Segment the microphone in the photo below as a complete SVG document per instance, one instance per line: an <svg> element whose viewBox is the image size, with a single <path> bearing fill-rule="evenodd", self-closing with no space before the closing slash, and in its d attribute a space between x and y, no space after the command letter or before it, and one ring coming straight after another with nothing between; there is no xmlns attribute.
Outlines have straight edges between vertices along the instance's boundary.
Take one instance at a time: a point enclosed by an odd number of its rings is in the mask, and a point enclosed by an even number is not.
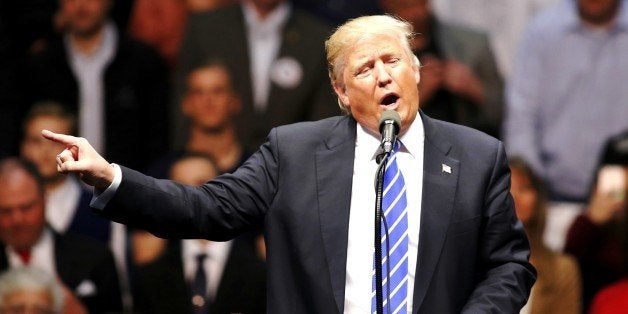
<svg viewBox="0 0 628 314"><path fill-rule="evenodd" d="M379 123L379 130L382 136L381 145L385 153L390 153L396 141L396 138L400 130L401 123L399 114L394 110L385 110L382 114Z"/></svg>

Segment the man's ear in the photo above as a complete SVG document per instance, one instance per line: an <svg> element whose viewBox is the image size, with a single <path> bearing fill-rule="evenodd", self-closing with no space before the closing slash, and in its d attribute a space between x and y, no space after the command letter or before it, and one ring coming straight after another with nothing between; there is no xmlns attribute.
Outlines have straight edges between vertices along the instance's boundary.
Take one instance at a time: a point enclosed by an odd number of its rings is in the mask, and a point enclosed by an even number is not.
<svg viewBox="0 0 628 314"><path fill-rule="evenodd" d="M419 61L417 56L415 54L413 62L414 61L413 66L414 76L417 86L420 82L420 71L421 65Z"/></svg>
<svg viewBox="0 0 628 314"><path fill-rule="evenodd" d="M334 81L333 86L334 90L337 95L340 102L346 107L350 107L349 100L349 98L346 92L346 85L343 83L336 81Z"/></svg>

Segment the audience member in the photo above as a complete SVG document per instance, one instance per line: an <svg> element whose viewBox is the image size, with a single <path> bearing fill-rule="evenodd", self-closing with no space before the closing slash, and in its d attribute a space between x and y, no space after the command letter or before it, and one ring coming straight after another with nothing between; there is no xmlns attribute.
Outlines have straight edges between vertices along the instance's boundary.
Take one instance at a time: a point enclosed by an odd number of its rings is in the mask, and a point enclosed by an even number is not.
<svg viewBox="0 0 628 314"><path fill-rule="evenodd" d="M521 313L539 314L548 313L581 313L581 291L582 287L580 273L577 263L572 256L554 252L547 248L543 242L543 232L545 225L545 205L544 194L541 181L532 170L521 158L512 157L508 159L511 172L511 192L514 199L517 217L522 221L531 246L531 252L530 261L537 270L537 279L527 303Z"/></svg>
<svg viewBox="0 0 628 314"><path fill-rule="evenodd" d="M210 156L216 163L221 173L230 172L243 163L250 154L245 151L236 133L235 118L241 111L241 100L234 90L228 69L225 64L215 61L208 61L191 70L187 78L187 87L181 105L181 109L187 121L188 128L187 137L182 150L168 154L151 165L147 170L147 174L159 178L167 178L171 167L175 160L179 158L187 152L201 153Z"/></svg>
<svg viewBox="0 0 628 314"><path fill-rule="evenodd" d="M40 269L29 267L17 267L0 274L0 313L8 314L27 313L62 313L64 306L63 290L60 285L52 275Z"/></svg>
<svg viewBox="0 0 628 314"><path fill-rule="evenodd" d="M586 203L593 174L605 139L628 128L628 89L624 88L624 82L628 80L628 60L623 56L628 49L628 0L561 0L558 4L542 12L532 20L526 32L518 54L517 64L508 91L508 109L505 130L507 149L510 154L520 155L528 161L536 172L542 175L548 185L550 200L558 201Z"/></svg>
<svg viewBox="0 0 628 314"><path fill-rule="evenodd" d="M20 146L21 156L34 164L44 179L46 207L46 221L57 232L63 234L67 232L77 233L92 237L107 245L110 235L110 222L91 213L89 205L92 193L85 188L73 175L66 175L58 173L54 160L62 146L43 139L40 134L42 129L54 129L60 132L68 132L75 135L76 117L60 104L55 102L40 102L32 106L25 118L23 125L23 131L24 137Z"/></svg>
<svg viewBox="0 0 628 314"><path fill-rule="evenodd" d="M256 149L264 140L272 127L304 120L312 120L337 114L338 110L335 98L329 84L323 43L330 29L314 17L293 7L287 0L244 0L236 4L208 12L193 14L189 17L184 35L176 78L177 92L177 112L179 99L185 89L185 79L191 70L209 58L224 60L229 68L235 89L242 99L242 110L236 121L238 134L245 147L250 150ZM177 138L179 146L184 137L181 133ZM181 115L177 113L178 124L182 124Z"/></svg>
<svg viewBox="0 0 628 314"><path fill-rule="evenodd" d="M503 83L500 76L486 35L469 29L439 21L433 13L430 0L380 0L381 7L387 12L400 17L412 23L416 32L420 35L413 40L413 49L423 65L421 83L421 109L432 117L472 127L498 137L501 124L503 104Z"/></svg>
<svg viewBox="0 0 628 314"><path fill-rule="evenodd" d="M151 45L156 48L171 67L175 66L182 37L185 24L189 13L213 10L226 5L235 3L237 0L136 0L131 15L129 24L129 33L133 36Z"/></svg>
<svg viewBox="0 0 628 314"><path fill-rule="evenodd" d="M593 314L615 314L628 309L628 278L624 273L624 278L604 288L599 292L597 293L593 299L588 313ZM624 242L624 254L626 249Z"/></svg>
<svg viewBox="0 0 628 314"><path fill-rule="evenodd" d="M135 273L137 281L135 303L137 311L148 313L208 313L256 313L263 313L266 307L265 282L265 265L256 252L253 237L246 236L225 242L211 242L207 240L163 240L143 231L136 231L133 237L135 269ZM172 167L170 174L171 179L185 184L200 185L219 174L214 162L204 155L194 154L180 157Z"/></svg>
<svg viewBox="0 0 628 314"><path fill-rule="evenodd" d="M51 274L43 270L33 267L17 267L5 271L4 273L0 274L0 313L7 314L30 313L43 313L58 314L62 313L73 314L84 314L88 313L86 309L68 288L61 283Z"/></svg>
<svg viewBox="0 0 628 314"><path fill-rule="evenodd" d="M91 237L109 246L113 253L120 276L121 288L126 305L130 306L130 292L128 286L126 255L126 229L123 225L112 222L93 214L89 205L93 193L79 182L74 175L67 176L59 173L53 161L59 150L63 147L42 139L40 134L42 129L56 129L74 134L76 130L76 117L58 102L46 101L34 104L26 117L24 123L24 138L21 144L21 156L34 164L44 179L46 202L46 222L57 232L61 234L70 233L80 234Z"/></svg>
<svg viewBox="0 0 628 314"><path fill-rule="evenodd" d="M100 313L121 311L122 307L116 269L111 253L102 245L94 240L70 235L61 235L45 225L45 201L43 180L33 164L12 157L0 160L0 232L0 271L21 266L34 266L55 275L73 292L91 313Z"/></svg>
<svg viewBox="0 0 628 314"><path fill-rule="evenodd" d="M471 27L488 33L493 51L501 74L507 80L511 75L515 59L516 50L526 25L531 17L540 10L558 1L559 0L502 0L498 1L490 0L432 0L432 4L437 17L450 23Z"/></svg>
<svg viewBox="0 0 628 314"><path fill-rule="evenodd" d="M622 82L628 80L628 60L622 56L628 49L628 0L562 0L555 5L540 13L530 23L519 49L516 67L507 89L507 113L504 125L506 147L509 154L522 156L544 180L547 184L549 196L545 241L554 251L563 251L566 233L576 216L582 213L590 195L590 188L604 140L628 128L628 91Z"/></svg>
<svg viewBox="0 0 628 314"><path fill-rule="evenodd" d="M89 139L95 143L98 150L104 154L141 168L166 150L168 141L167 105L168 101L168 73L165 64L156 52L149 47L124 35L108 17L111 0L60 0L60 13L65 20L66 30L62 39L52 42L29 60L29 66L22 71L24 77L21 83L24 103L29 105L41 99L51 99L68 105L78 115L78 135Z"/></svg>
<svg viewBox="0 0 628 314"><path fill-rule="evenodd" d="M628 260L624 254L623 245L626 227L626 199L628 175L628 131L609 139L604 150L597 175L597 179L593 194L585 212L577 217L570 228L566 238L565 252L573 254L578 260L583 278L584 304L587 309L593 297L603 287L621 278L626 274L625 264Z"/></svg>

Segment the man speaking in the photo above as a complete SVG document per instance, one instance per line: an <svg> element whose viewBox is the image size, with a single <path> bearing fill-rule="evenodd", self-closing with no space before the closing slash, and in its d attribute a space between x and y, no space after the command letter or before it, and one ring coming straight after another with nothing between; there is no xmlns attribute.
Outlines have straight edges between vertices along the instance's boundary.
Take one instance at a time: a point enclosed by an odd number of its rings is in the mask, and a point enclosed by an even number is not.
<svg viewBox="0 0 628 314"><path fill-rule="evenodd" d="M102 215L115 221L146 229L161 237L204 238L217 241L230 239L260 224L264 225L268 263L268 313L372 313L379 309L389 313L517 313L526 302L535 277L535 270L528 262L529 246L522 227L516 218L509 192L510 177L502 143L475 130L431 119L419 112L419 63L410 50L412 31L410 24L388 16L368 16L352 20L339 27L326 42L330 78L345 116L278 127L272 130L266 143L239 169L196 187L150 178L130 169L107 162L84 139L43 131L43 136L68 147L57 156L58 171L79 173L84 181L96 188L92 206L101 210ZM376 196L374 180L383 146L389 147L382 200L382 280L374 280L374 212ZM384 110L394 110L399 116L399 136L391 145L381 145L380 119ZM383 303L377 304L376 285L383 287Z"/></svg>

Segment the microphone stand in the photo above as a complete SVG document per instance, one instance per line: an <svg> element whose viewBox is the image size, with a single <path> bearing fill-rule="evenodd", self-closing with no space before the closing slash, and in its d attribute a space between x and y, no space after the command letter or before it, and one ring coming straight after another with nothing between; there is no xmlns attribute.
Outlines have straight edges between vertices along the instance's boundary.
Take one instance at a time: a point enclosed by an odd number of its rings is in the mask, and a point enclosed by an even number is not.
<svg viewBox="0 0 628 314"><path fill-rule="evenodd" d="M374 222L375 226L374 245L375 252L374 253L375 274L376 296L376 310L377 314L383 314L383 299L382 282L383 284L382 275L382 253L381 244L382 240L381 225L383 215L382 204L384 186L383 182L386 165L390 153L382 153L377 158L379 163L376 174L376 185L375 216Z"/></svg>

